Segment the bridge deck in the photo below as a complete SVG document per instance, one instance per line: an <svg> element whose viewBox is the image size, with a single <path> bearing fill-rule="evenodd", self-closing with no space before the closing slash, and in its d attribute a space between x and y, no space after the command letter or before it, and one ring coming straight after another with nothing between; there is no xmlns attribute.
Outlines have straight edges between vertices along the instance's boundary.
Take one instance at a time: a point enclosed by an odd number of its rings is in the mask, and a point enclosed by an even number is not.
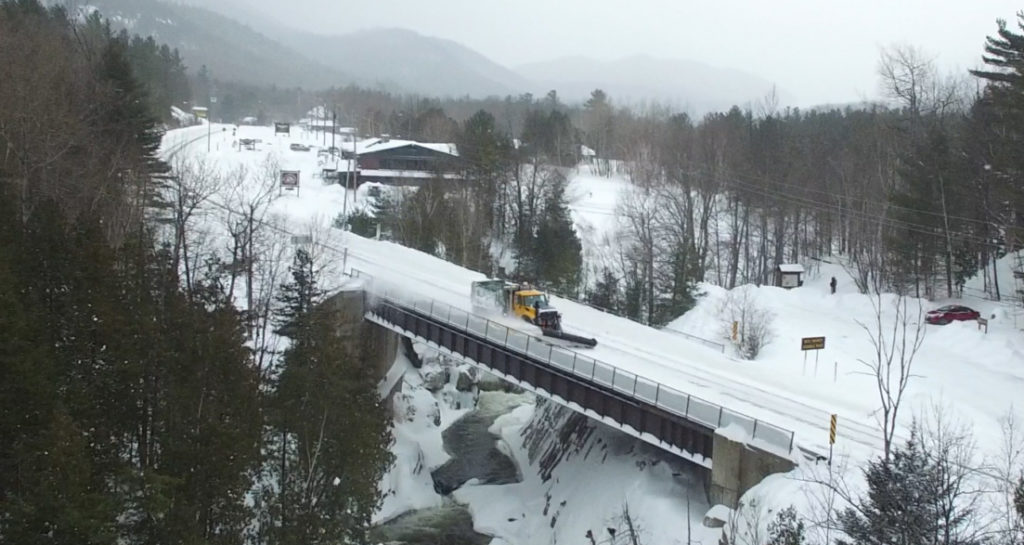
<svg viewBox="0 0 1024 545"><path fill-rule="evenodd" d="M367 310L367 319L405 335L416 338L452 355L474 363L555 401L615 426L648 442L710 468L714 430L734 423L754 438L788 452L793 448L793 433L783 430L589 358L490 320L427 301L409 304L384 298Z"/></svg>

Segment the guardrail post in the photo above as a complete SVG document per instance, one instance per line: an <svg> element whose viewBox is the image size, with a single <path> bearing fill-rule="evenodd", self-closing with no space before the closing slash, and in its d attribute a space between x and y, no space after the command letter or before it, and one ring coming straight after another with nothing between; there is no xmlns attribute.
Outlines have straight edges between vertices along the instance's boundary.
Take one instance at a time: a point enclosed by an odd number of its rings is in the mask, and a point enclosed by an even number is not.
<svg viewBox="0 0 1024 545"><path fill-rule="evenodd" d="M757 426L758 426L759 421L756 419L754 419L754 424L752 434L752 439L756 439Z"/></svg>
<svg viewBox="0 0 1024 545"><path fill-rule="evenodd" d="M689 417L689 413L688 413L691 397L688 393L687 395L687 399L686 404L684 411L684 416L688 418Z"/></svg>
<svg viewBox="0 0 1024 545"><path fill-rule="evenodd" d="M724 407L720 406L720 410L718 419L718 423L717 426L720 427L721 427L722 416L724 411Z"/></svg>
<svg viewBox="0 0 1024 545"><path fill-rule="evenodd" d="M789 452L792 452L793 448L794 440L795 436L795 432L792 432L791 430L791 437L789 447Z"/></svg>
<svg viewBox="0 0 1024 545"><path fill-rule="evenodd" d="M614 391L615 384L615 380L617 368L612 366L613 372L611 380L611 386Z"/></svg>
<svg viewBox="0 0 1024 545"><path fill-rule="evenodd" d="M573 374L577 373L576 372L576 368L577 354L574 350L573 354L572 369Z"/></svg>
<svg viewBox="0 0 1024 545"><path fill-rule="evenodd" d="M486 340L489 337L487 337L489 329L490 320L486 320L485 325L484 339Z"/></svg>
<svg viewBox="0 0 1024 545"><path fill-rule="evenodd" d="M553 345L549 345L549 353L547 361L550 365L552 363L553 351Z"/></svg>
<svg viewBox="0 0 1024 545"><path fill-rule="evenodd" d="M506 333L504 343L504 347L508 348L508 339L510 331L510 329L506 327Z"/></svg>
<svg viewBox="0 0 1024 545"><path fill-rule="evenodd" d="M450 325L451 321L451 314L452 308L450 304L448 307L447 323L448 322Z"/></svg>
<svg viewBox="0 0 1024 545"><path fill-rule="evenodd" d="M435 302L432 298L431 300L431 304L429 312L430 316L433 317L434 315L434 304Z"/></svg>
<svg viewBox="0 0 1024 545"><path fill-rule="evenodd" d="M659 403L660 393L660 383L656 383L656 390L655 397L654 401L656 407Z"/></svg>
<svg viewBox="0 0 1024 545"><path fill-rule="evenodd" d="M638 376L634 374L634 383L633 387L632 392L633 397L636 397L636 389L638 378Z"/></svg>

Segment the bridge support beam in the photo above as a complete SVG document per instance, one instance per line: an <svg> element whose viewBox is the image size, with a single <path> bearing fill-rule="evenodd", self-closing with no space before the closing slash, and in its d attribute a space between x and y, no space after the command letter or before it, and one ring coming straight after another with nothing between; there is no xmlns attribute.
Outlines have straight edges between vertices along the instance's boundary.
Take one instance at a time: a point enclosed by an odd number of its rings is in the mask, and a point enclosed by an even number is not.
<svg viewBox="0 0 1024 545"><path fill-rule="evenodd" d="M713 445L713 459L711 475L711 482L708 492L711 505L721 504L733 509L737 508L740 497L766 477L775 473L782 473L790 471L795 467L795 463L788 457L773 453L741 442L734 441L719 431L714 432Z"/></svg>

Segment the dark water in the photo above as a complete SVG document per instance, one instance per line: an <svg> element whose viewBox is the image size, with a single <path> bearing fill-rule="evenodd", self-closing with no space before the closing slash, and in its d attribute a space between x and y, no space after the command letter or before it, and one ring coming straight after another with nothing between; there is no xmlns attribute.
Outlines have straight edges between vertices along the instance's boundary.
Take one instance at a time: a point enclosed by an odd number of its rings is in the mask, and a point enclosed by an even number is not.
<svg viewBox="0 0 1024 545"><path fill-rule="evenodd" d="M522 481L516 463L495 447L499 438L487 431L495 420L526 401L527 397L522 394L494 391L481 393L475 409L455 422L442 433L445 449L452 458L432 473L435 489L445 497L471 479L478 479L481 484L508 484ZM487 545L493 537L474 531L472 517L467 508L447 499L444 506L408 512L373 529L370 536L373 543L412 545Z"/></svg>
<svg viewBox="0 0 1024 545"><path fill-rule="evenodd" d="M435 490L442 495L447 495L472 479L477 479L480 484L508 484L522 481L517 465L496 447L498 438L487 430L498 417L508 412L523 402L523 396L498 392L482 392L476 409L462 417L443 432L444 447L451 456L450 460L432 472Z"/></svg>
<svg viewBox="0 0 1024 545"><path fill-rule="evenodd" d="M451 502L440 507L413 511L402 515L372 530L370 536L370 543L381 543L411 545L487 545L492 541L492 537L474 531L471 515L465 507Z"/></svg>

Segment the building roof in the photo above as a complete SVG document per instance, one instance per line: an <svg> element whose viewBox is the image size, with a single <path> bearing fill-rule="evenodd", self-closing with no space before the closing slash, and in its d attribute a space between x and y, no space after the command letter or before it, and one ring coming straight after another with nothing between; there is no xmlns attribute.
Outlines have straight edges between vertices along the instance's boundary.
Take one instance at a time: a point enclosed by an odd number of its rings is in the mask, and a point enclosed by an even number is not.
<svg viewBox="0 0 1024 545"><path fill-rule="evenodd" d="M425 180L438 178L438 174L430 171L408 170L382 169L359 169L359 176L366 178L384 178L407 179L421 179ZM443 178L449 180L457 180L462 179L461 175L454 173L444 173Z"/></svg>
<svg viewBox="0 0 1024 545"><path fill-rule="evenodd" d="M805 271L802 265L798 264L778 264L778 270L782 273L804 273Z"/></svg>
<svg viewBox="0 0 1024 545"><path fill-rule="evenodd" d="M458 156L458 151L455 144L445 143L423 143L410 140L372 138L361 141L357 144L358 153L362 154L388 150L411 146L423 148L442 153L454 156Z"/></svg>

